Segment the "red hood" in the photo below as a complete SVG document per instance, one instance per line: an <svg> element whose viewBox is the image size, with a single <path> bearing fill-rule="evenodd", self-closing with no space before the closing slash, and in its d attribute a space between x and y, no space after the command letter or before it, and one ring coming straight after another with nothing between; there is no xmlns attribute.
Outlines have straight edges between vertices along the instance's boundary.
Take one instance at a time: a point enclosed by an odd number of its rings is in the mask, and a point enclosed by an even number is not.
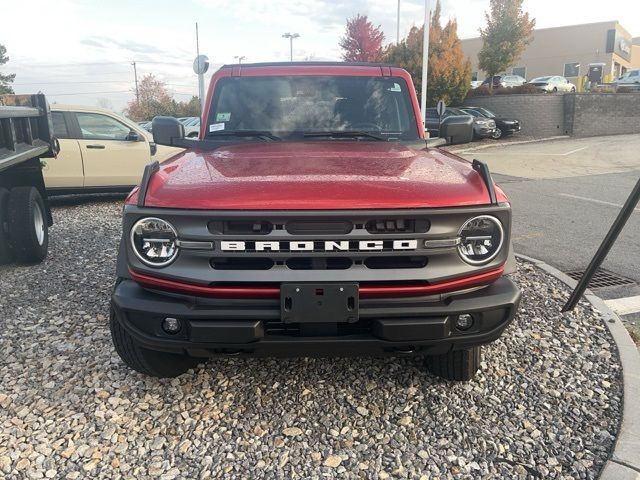
<svg viewBox="0 0 640 480"><path fill-rule="evenodd" d="M268 142L237 144L211 151L189 150L164 163L159 172L153 176L148 189L145 205L150 207L219 210L289 210L386 209L476 205L489 203L489 194L479 174L472 169L469 162L437 150L414 150L397 143L338 141L318 141L314 142ZM137 195L134 191L128 202L135 203ZM502 192L498 192L499 200L504 200Z"/></svg>

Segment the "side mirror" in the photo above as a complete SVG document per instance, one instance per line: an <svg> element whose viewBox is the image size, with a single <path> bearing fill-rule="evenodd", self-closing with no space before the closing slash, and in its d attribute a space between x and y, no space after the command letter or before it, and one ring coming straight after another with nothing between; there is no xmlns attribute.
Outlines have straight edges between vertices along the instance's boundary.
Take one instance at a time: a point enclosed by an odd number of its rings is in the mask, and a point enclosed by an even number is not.
<svg viewBox="0 0 640 480"><path fill-rule="evenodd" d="M185 135L184 125L177 120L176 118L167 116L155 116L152 122L152 133L154 142L159 145L171 146L175 146L176 142L182 139L184 139Z"/></svg>
<svg viewBox="0 0 640 480"><path fill-rule="evenodd" d="M140 140L139 134L133 130L131 130L127 136L126 139L127 141L131 141L136 142Z"/></svg>

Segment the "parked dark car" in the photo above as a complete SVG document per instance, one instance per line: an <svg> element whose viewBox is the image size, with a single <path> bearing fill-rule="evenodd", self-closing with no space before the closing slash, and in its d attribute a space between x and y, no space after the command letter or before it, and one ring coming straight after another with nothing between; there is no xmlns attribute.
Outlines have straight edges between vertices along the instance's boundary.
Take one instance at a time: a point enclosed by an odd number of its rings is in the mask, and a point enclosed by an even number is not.
<svg viewBox="0 0 640 480"><path fill-rule="evenodd" d="M518 75L495 75L486 79L482 82L482 86L483 85L489 86L493 79L493 88L503 87L503 88L520 86L526 83L526 79Z"/></svg>
<svg viewBox="0 0 640 480"><path fill-rule="evenodd" d="M484 116L476 116L457 108L447 107L442 118L443 120L453 116L469 116L473 117L473 138L485 138L492 137L495 133L496 125L494 121ZM439 117L435 108L428 108L426 114L426 121L425 128L433 135L439 136Z"/></svg>
<svg viewBox="0 0 640 480"><path fill-rule="evenodd" d="M448 143L454 144L471 142L475 136L475 127L473 123L473 116L466 113L461 112L456 109L447 108L442 116L442 125L440 125L440 118L435 108L427 108L425 128L431 137L438 137L445 138Z"/></svg>
<svg viewBox="0 0 640 480"><path fill-rule="evenodd" d="M475 117L483 117L494 120L496 127L494 132L491 138L496 139L518 132L521 130L520 120L501 117L496 116L493 112L482 107L476 107L472 106L468 107L464 106L460 110Z"/></svg>

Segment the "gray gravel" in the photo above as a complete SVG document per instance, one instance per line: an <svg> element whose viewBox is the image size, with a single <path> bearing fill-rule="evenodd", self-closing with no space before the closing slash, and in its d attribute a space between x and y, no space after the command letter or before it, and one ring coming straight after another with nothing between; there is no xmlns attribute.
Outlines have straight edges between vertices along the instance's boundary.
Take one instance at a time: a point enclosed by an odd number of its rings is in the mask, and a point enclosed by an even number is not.
<svg viewBox="0 0 640 480"><path fill-rule="evenodd" d="M205 367L174 380L156 380L133 372L123 365L113 350L107 326L107 313L119 232L121 203L114 200L58 207L54 212L57 224L51 231L50 256L43 265L31 267L0 266L0 476L11 478L324 478L596 478L612 449L621 414L621 369L612 339L601 319L583 302L574 314L558 314L567 291L556 281L525 263L515 277L525 292L520 314L503 338L484 350L482 370L473 383L450 384L425 373L418 358L386 359L223 359L210 361Z"/></svg>

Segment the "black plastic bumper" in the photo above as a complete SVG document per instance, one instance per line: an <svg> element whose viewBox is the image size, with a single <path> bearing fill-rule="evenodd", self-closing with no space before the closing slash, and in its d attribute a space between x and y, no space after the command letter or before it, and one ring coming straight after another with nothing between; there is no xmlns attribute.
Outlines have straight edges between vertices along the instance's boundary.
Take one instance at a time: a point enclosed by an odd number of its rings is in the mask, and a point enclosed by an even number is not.
<svg viewBox="0 0 640 480"><path fill-rule="evenodd" d="M149 349L171 352L181 352L200 357L230 354L265 356L331 356L401 354L413 353L434 354L488 343L497 339L514 317L520 301L520 290L510 279L503 277L490 285L476 291L450 296L400 298L360 299L359 320L355 323L310 323L290 324L281 322L280 303L278 299L208 299L148 291L131 280L122 280L117 286L112 297L112 304L117 320L139 344ZM177 318L181 324L180 332L168 335L162 328L162 322L167 317ZM459 314L472 314L474 324L466 331L456 330L455 322Z"/></svg>

